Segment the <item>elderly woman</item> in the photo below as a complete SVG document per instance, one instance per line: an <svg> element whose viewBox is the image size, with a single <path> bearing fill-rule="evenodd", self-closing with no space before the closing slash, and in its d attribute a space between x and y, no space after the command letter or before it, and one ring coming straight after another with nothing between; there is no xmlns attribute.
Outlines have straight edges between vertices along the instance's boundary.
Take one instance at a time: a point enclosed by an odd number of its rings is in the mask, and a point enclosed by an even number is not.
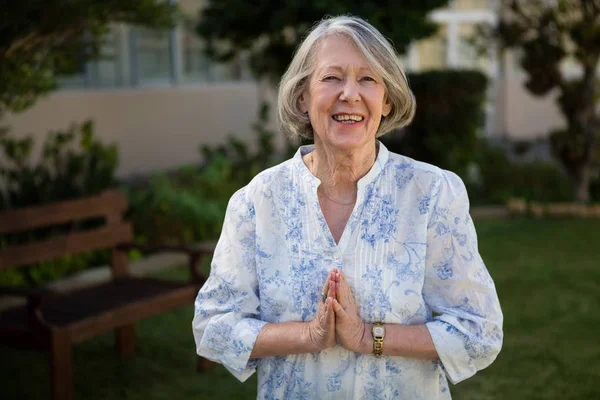
<svg viewBox="0 0 600 400"><path fill-rule="evenodd" d="M450 399L447 379L456 384L493 363L502 345L502 314L493 282L479 254L465 186L457 175L388 151L376 138L411 121L416 106L395 50L375 28L360 18L337 17L321 21L301 44L280 84L278 110L283 129L290 134L313 138L314 145L300 147L294 158L261 173L231 198L209 278L196 298L193 331L199 355L222 364L242 382L258 370L258 398L281 399Z"/></svg>

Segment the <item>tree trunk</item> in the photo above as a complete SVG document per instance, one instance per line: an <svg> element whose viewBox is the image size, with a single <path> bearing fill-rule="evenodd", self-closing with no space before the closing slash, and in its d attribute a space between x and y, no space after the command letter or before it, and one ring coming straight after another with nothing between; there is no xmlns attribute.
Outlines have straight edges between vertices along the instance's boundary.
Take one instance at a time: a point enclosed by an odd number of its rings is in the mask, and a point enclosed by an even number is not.
<svg viewBox="0 0 600 400"><path fill-rule="evenodd" d="M586 204L590 202L590 187L592 172L592 164L587 164L582 166L578 172L576 177L574 177L573 181L575 189L575 197L577 201Z"/></svg>

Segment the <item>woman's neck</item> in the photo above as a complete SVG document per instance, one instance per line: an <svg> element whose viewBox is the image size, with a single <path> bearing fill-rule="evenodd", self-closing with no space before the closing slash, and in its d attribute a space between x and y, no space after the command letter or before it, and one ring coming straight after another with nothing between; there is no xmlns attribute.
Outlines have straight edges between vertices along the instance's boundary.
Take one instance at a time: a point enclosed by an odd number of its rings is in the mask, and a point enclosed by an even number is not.
<svg viewBox="0 0 600 400"><path fill-rule="evenodd" d="M344 204L356 201L357 182L370 171L375 161L377 154L377 148L375 140L372 146L359 150L346 152L334 150L315 142L315 150L309 154L309 158L307 164L310 170L321 182L320 188L322 192L327 198L335 203Z"/></svg>

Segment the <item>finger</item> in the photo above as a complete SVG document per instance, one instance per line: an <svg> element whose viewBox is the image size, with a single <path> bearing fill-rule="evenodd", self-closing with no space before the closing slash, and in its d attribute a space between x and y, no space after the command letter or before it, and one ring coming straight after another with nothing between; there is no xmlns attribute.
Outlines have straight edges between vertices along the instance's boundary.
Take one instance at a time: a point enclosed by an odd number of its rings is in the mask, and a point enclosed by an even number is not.
<svg viewBox="0 0 600 400"><path fill-rule="evenodd" d="M328 306L326 302L325 303L321 302L319 306L322 308L321 318L321 322L324 323L327 321L328 315L330 311Z"/></svg>
<svg viewBox="0 0 600 400"><path fill-rule="evenodd" d="M322 292L324 293L328 293L330 284L330 280L329 276L328 276L322 288Z"/></svg>
<svg viewBox="0 0 600 400"><path fill-rule="evenodd" d="M323 319L326 314L326 307L324 302L320 301L319 300L317 308L317 312L316 319L321 323Z"/></svg>
<svg viewBox="0 0 600 400"><path fill-rule="evenodd" d="M335 324L335 311L334 313L333 303L334 299L328 297L326 305L327 309L327 324L329 328L333 327Z"/></svg>
<svg viewBox="0 0 600 400"><path fill-rule="evenodd" d="M339 276L340 270L336 268L333 268L332 271L331 270L333 280L337 282L339 281Z"/></svg>
<svg viewBox="0 0 600 400"><path fill-rule="evenodd" d="M340 270L339 275L339 279L337 283L336 284L336 297L339 303L344 305L348 304L349 299L348 296L348 292L349 288L346 281L345 281L343 273Z"/></svg>
<svg viewBox="0 0 600 400"><path fill-rule="evenodd" d="M330 287L331 286L330 281L330 274L329 274L322 288L321 294L320 292L319 295L319 301L320 303L324 303L327 297L329 297Z"/></svg>
<svg viewBox="0 0 600 400"><path fill-rule="evenodd" d="M354 303L355 300L345 274L341 271L340 272L340 286L344 289L340 290L343 294L343 298L341 299L341 303L345 305L346 307Z"/></svg>
<svg viewBox="0 0 600 400"><path fill-rule="evenodd" d="M347 286L348 286L348 281L347 283L346 275L342 272L344 271L339 271L339 280L340 284Z"/></svg>
<svg viewBox="0 0 600 400"><path fill-rule="evenodd" d="M322 303L320 307L322 307L322 312L319 319L319 323L322 328L326 330L330 330L331 322L332 318L335 318L335 314L332 307L331 299L327 298L325 303Z"/></svg>
<svg viewBox="0 0 600 400"><path fill-rule="evenodd" d="M336 318L340 318L343 322L347 317L347 313L346 312L342 306L337 300L338 299L333 299L333 309L335 313Z"/></svg>
<svg viewBox="0 0 600 400"><path fill-rule="evenodd" d="M329 289L327 293L327 296L333 298L335 298L337 292L336 283L332 278L329 282Z"/></svg>

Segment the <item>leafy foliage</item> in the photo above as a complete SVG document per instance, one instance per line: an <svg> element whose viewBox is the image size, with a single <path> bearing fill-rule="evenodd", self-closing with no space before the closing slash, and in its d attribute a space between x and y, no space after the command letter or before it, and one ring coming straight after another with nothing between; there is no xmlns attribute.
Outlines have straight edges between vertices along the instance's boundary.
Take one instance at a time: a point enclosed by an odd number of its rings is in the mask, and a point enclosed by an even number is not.
<svg viewBox="0 0 600 400"><path fill-rule="evenodd" d="M0 26L0 116L7 110L14 112L22 111L33 104L37 97L48 92L56 87L56 77L62 73L74 73L83 62L101 56L100 50L110 23L122 23L138 24L156 28L168 28L174 25L176 17L176 7L167 1L157 0L76 0L18 1L3 0L0 4L3 20Z"/></svg>
<svg viewBox="0 0 600 400"><path fill-rule="evenodd" d="M93 131L93 123L89 121L79 126L75 125L65 131L50 132L42 146L40 159L35 163L34 142L32 136L16 139L5 133L0 137L0 147L3 153L0 160L5 160L0 166L0 174L3 183L0 187L0 211L43 204L97 194L116 185L115 173L118 163L118 147L114 144L105 145L95 138ZM35 285L82 269L90 265L97 265L108 262L107 252L94 252L89 254L75 255L23 267L17 270L13 269L0 271L0 283L23 285ZM76 226L71 224L46 228L34 232L0 235L0 247L37 240L76 229L90 227L98 221L85 221Z"/></svg>
<svg viewBox="0 0 600 400"><path fill-rule="evenodd" d="M245 184L249 182L258 173L268 167L274 165L274 160L281 159L276 154L276 149L273 141L277 133L268 129L267 126L269 119L270 108L268 103L263 103L258 111L257 120L253 123L252 128L256 137L255 153L251 152L246 144L232 136L229 137L225 144L212 148L206 145L200 145L199 150L205 162L209 165L213 159L221 157L231 161L235 170L234 179Z"/></svg>
<svg viewBox="0 0 600 400"><path fill-rule="evenodd" d="M171 174L161 173L154 175L144 186L131 188L129 192L131 215L138 240L153 243L191 243L208 239L216 239L220 233L228 201L235 192L248 183L257 174L266 168L274 165L283 159L274 151L274 133L266 128L268 119L268 107L265 103L260 110L257 121L253 127L257 141L253 151L243 142L231 136L225 145L215 147L201 146L199 150L205 162L201 167L193 166L185 166Z"/></svg>
<svg viewBox="0 0 600 400"><path fill-rule="evenodd" d="M251 2L240 0L210 0L202 10L197 32L207 43L207 52L212 58L223 61L230 60L245 52L249 53L251 67L257 77L268 77L273 82L277 82L289 64L294 50L300 42L308 29L317 21L328 15L352 14L365 18L393 42L398 52L404 53L412 40L431 36L436 30L436 25L426 19L426 15L432 10L446 5L448 0L417 0L403 1L401 5L389 2L347 0L311 1L294 0L283 2L272 0L263 0Z"/></svg>
<svg viewBox="0 0 600 400"><path fill-rule="evenodd" d="M201 170L194 166L184 166L173 174L159 173L152 176L145 186L129 189L129 198L132 211L131 215L136 233L136 240L148 243L193 243L197 241L216 237L220 230L229 197L240 187L232 177L233 172L232 163L222 156L217 156Z"/></svg>
<svg viewBox="0 0 600 400"><path fill-rule="evenodd" d="M110 24L119 22L143 25L155 28L168 28L174 25L177 16L176 7L169 2L160 0L89 0L5 1L0 2L3 17L0 26L0 119L6 111L22 112L33 104L38 97L56 88L56 78L62 74L73 73L85 62L102 56L100 49ZM116 184L114 176L118 159L118 151L115 145L104 145L94 138L92 122L87 122L63 132L51 132L42 147L42 154L38 163L34 163L34 144L32 136L19 139L8 137L8 129L0 128L0 145L5 161L0 167L0 210L46 203L95 194ZM0 271L0 282L21 285L34 285L81 269L87 266L107 262L107 255L100 251L88 254L67 257L21 268ZM63 226L24 235L5 235L0 238L0 247L71 230L73 226Z"/></svg>
<svg viewBox="0 0 600 400"><path fill-rule="evenodd" d="M461 176L465 176L468 165L475 160L478 134L484 119L483 108L487 86L487 78L482 73L475 71L431 71L409 75L409 81L417 102L417 111L413 122L401 132L388 134L381 139L390 150L455 172Z"/></svg>
<svg viewBox="0 0 600 400"><path fill-rule="evenodd" d="M481 139L477 145L475 153L475 162L479 177L475 180L466 180L470 200L472 205L493 204L506 204L510 198L519 198L531 201L546 203L572 201L573 195L570 183L564 173L555 165L543 161L523 162L512 162L504 149L492 146L487 140Z"/></svg>
<svg viewBox="0 0 600 400"><path fill-rule="evenodd" d="M116 184L115 173L118 163L118 149L116 144L105 145L95 138L91 120L79 125L74 125L66 131L49 132L42 146L41 157L38 163L34 163L34 141L32 136L21 138L13 138L5 134L0 139L0 144L5 162L0 165L0 174L5 182L0 190L0 210L42 204L96 194Z"/></svg>
<svg viewBox="0 0 600 400"><path fill-rule="evenodd" d="M551 132L551 141L554 155L561 163L574 185L577 199L584 202L590 199L589 187L593 176L593 170L598 168L600 162L599 158L600 117L596 108L600 97L600 84L597 74L600 58L600 0L559 0L552 2L541 0L503 0L501 18L494 35L505 48L520 49L520 64L527 74L526 88L534 95L542 96L557 88L558 94L557 103L567 122L567 128ZM566 77L561 71L561 64L566 61L575 62L581 67L582 74L576 78Z"/></svg>

